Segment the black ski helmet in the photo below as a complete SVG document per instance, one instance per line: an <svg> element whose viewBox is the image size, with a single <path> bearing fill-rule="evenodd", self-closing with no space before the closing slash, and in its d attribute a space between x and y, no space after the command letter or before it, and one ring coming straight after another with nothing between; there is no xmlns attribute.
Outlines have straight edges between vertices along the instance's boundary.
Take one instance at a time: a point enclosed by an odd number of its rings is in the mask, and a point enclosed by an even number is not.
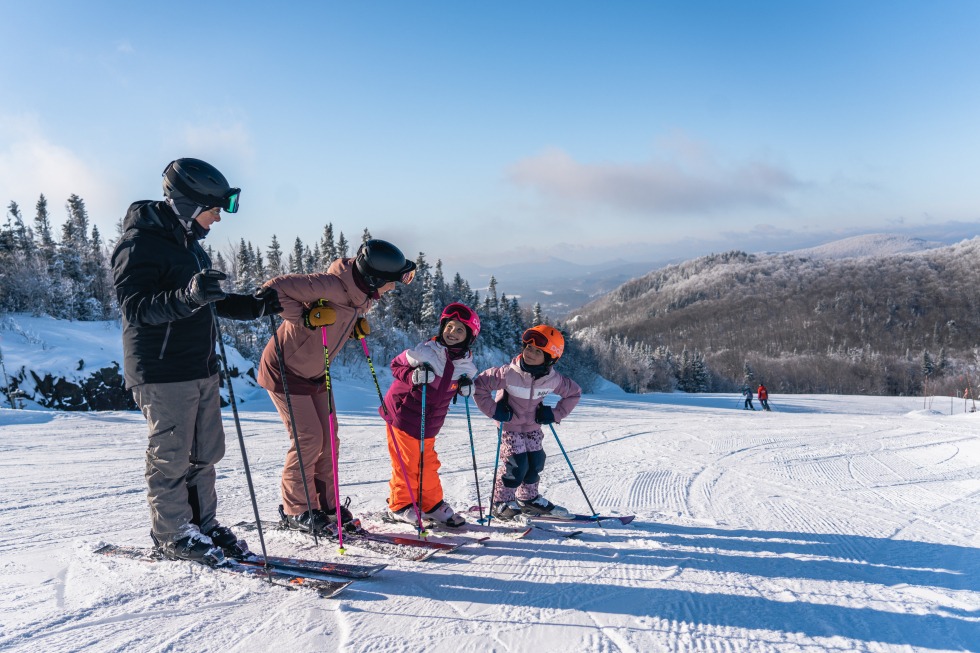
<svg viewBox="0 0 980 653"><path fill-rule="evenodd" d="M240 189L231 187L224 175L213 166L204 161L193 158L182 158L170 162L162 173L164 196L169 199L184 197L205 208L219 207L229 213L237 212Z"/></svg>
<svg viewBox="0 0 980 653"><path fill-rule="evenodd" d="M355 257L354 266L368 285L375 291L388 282L396 281L411 282L405 280L406 275L414 271L416 267L415 263L406 259L402 252L394 245L386 241L378 239L369 239L361 245Z"/></svg>

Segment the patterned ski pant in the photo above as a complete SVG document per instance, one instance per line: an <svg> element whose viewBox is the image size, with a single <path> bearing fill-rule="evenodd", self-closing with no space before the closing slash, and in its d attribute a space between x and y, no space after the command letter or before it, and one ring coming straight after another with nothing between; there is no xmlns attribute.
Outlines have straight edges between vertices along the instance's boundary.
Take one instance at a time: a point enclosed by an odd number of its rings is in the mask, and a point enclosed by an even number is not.
<svg viewBox="0 0 980 653"><path fill-rule="evenodd" d="M538 494L539 477L545 463L546 457L543 447L544 434L540 428L532 431L523 432L503 431L500 452L499 470L495 482L494 502L510 501L515 499L528 500L534 499Z"/></svg>

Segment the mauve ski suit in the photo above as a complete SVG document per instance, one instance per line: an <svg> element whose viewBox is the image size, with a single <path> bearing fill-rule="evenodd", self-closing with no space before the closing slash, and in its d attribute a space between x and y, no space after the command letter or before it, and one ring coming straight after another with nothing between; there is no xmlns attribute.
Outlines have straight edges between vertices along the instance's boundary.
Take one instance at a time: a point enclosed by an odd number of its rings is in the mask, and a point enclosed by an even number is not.
<svg viewBox="0 0 980 653"><path fill-rule="evenodd" d="M349 338L356 320L371 308L373 300L356 285L353 276L353 258L334 260L326 273L282 275L263 284L275 289L283 306L282 321L277 331L283 352L287 386L291 401L307 484L305 492L291 427L274 339L270 339L262 354L257 381L269 393L286 428L290 443L282 473L281 490L284 511L290 515L299 515L307 511L306 490L313 508L331 512L335 509L329 420L333 420L334 434L338 430L331 392L326 392L324 346L320 327L314 330L305 327L303 314L308 306L324 298L336 312L336 323L325 327L330 358L332 362ZM339 457L339 439L334 441Z"/></svg>
<svg viewBox="0 0 980 653"><path fill-rule="evenodd" d="M531 500L538 496L538 481L546 459L542 448L543 432L535 420L536 409L550 393L562 397L553 408L555 423L560 423L578 403L581 397L581 388L577 383L552 369L543 377L536 379L520 367L521 356L517 356L509 365L484 370L474 382L474 399L482 412L492 419L498 400L506 393L514 416L503 425L500 456L501 468L495 481L494 502L510 501L514 499Z"/></svg>

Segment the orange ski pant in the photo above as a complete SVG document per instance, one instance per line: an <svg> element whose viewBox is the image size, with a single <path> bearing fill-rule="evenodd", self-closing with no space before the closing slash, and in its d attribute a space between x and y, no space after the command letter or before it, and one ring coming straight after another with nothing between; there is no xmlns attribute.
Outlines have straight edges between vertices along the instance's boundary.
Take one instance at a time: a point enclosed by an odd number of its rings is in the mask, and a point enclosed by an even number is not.
<svg viewBox="0 0 980 653"><path fill-rule="evenodd" d="M387 438L392 467L391 478L389 483L390 493L387 503L392 510L401 510L419 499L419 478L420 440L402 431L387 424ZM443 499L443 491L438 471L442 467L434 447L434 438L425 438L421 506L422 513L430 511ZM399 460L399 453L404 466L404 471Z"/></svg>

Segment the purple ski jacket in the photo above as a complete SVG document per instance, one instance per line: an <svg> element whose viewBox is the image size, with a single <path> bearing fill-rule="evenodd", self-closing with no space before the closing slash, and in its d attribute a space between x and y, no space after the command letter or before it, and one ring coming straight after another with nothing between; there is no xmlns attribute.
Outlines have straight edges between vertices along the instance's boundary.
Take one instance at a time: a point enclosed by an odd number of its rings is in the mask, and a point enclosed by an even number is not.
<svg viewBox="0 0 980 653"><path fill-rule="evenodd" d="M484 414L492 418L496 407L496 402L502 395L502 391L506 390L509 396L509 404L513 412L513 418L504 424L504 431L531 431L541 427L535 421L535 411L547 395L554 393L561 398L553 408L556 424L565 418L578 403L581 397L581 389L578 384L553 369L545 376L537 379L520 368L520 354L510 364L485 370L475 379L473 396L477 405Z"/></svg>
<svg viewBox="0 0 980 653"><path fill-rule="evenodd" d="M421 432L422 387L413 385L411 377L415 368L427 362L433 369L437 377L426 389L425 438L435 438L444 422L450 403L458 388L457 380L464 375L472 379L477 374L470 351L464 357L454 361L449 359L446 347L433 339L422 343L401 353L390 362L394 380L385 397L383 407L379 408L379 413L387 423L419 440Z"/></svg>

